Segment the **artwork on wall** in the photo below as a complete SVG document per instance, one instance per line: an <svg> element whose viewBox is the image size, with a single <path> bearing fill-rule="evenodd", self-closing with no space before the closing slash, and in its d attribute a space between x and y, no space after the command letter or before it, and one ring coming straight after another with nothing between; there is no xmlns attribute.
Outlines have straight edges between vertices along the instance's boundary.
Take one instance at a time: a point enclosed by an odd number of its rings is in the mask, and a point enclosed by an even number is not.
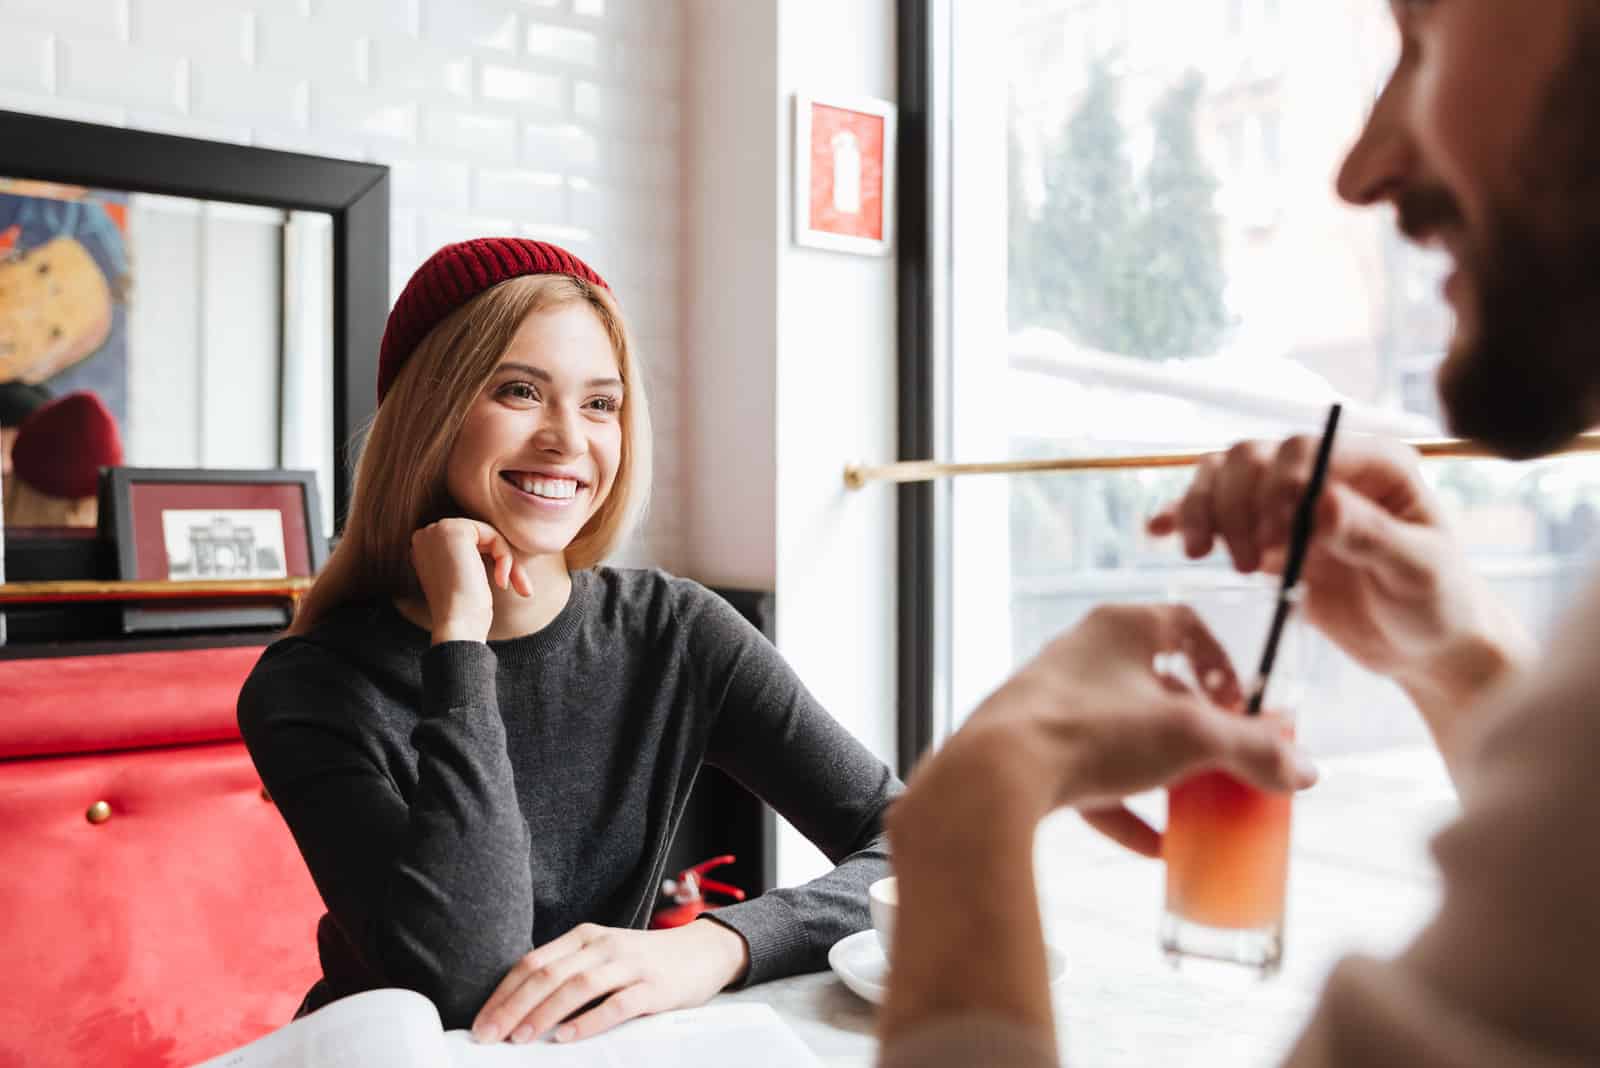
<svg viewBox="0 0 1600 1068"><path fill-rule="evenodd" d="M41 393L53 397L83 390L97 395L127 436L127 299L132 281L127 246L127 194L53 183L0 177L0 391Z"/></svg>
<svg viewBox="0 0 1600 1068"><path fill-rule="evenodd" d="M793 153L795 164L795 240L798 244L841 251L880 255L888 254L892 241L896 109L892 103L871 99L822 99L796 95Z"/></svg>
<svg viewBox="0 0 1600 1068"><path fill-rule="evenodd" d="M170 470L118 467L109 469L102 484L102 529L114 537L119 576L126 580L202 581L312 577L319 571L327 555L326 540L319 534L319 497L314 472L287 470ZM286 625L288 611L281 605L243 602L220 605L133 605L124 609L124 630L135 631Z"/></svg>

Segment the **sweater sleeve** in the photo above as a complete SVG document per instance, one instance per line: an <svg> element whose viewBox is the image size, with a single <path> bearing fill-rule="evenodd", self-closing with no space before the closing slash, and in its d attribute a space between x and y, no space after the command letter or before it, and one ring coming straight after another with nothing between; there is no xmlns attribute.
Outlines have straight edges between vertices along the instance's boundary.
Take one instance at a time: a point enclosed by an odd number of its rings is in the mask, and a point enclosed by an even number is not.
<svg viewBox="0 0 1600 1068"><path fill-rule="evenodd" d="M495 690L495 653L482 643L454 642L432 647L422 657L423 709L410 739L417 759L416 787L408 799L385 768L369 728L381 698L321 648L292 638L266 654L239 696L239 724L254 763L296 840L332 920L379 983L413 989L433 999L447 1028L466 1026L511 965L531 947L533 904L528 830L520 813Z"/></svg>
<svg viewBox="0 0 1600 1068"><path fill-rule="evenodd" d="M1444 892L1439 913L1406 952L1390 962L1354 957L1332 973L1311 1023L1287 1063L1293 1068L1389 1064L1545 1068L1600 1064L1600 907L1600 855L1594 823L1600 808L1600 675L1593 666L1593 636L1600 625L1600 598L1592 591L1584 611L1557 628L1558 644L1538 671L1474 715L1475 734L1464 761L1462 818L1435 839Z"/></svg>
<svg viewBox="0 0 1600 1068"><path fill-rule="evenodd" d="M772 890L753 900L720 908L706 916L737 931L748 944L750 964L741 986L826 967L827 951L842 937L870 927L867 887L890 873L882 816L902 787L891 771L822 708L769 641L722 599L696 585L691 585L681 603L689 633L689 653L714 716L705 760L723 769L788 820L836 865L832 871L803 885Z"/></svg>

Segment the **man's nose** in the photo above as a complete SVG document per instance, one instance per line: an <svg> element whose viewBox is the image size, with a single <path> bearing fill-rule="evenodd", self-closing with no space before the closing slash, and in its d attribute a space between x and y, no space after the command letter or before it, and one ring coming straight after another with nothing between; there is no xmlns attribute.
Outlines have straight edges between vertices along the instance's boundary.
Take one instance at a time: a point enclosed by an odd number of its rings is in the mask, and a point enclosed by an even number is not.
<svg viewBox="0 0 1600 1068"><path fill-rule="evenodd" d="M1404 124L1402 97L1395 79L1391 79L1378 98L1358 138L1347 154L1336 178L1336 193L1348 203L1358 206L1369 206L1397 196L1409 179L1415 162L1414 147Z"/></svg>

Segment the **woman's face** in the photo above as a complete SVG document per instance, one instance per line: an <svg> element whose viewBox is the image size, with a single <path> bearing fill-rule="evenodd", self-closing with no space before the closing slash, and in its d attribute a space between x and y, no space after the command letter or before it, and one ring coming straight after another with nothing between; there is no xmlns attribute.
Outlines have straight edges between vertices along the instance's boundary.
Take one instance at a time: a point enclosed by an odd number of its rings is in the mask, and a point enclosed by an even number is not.
<svg viewBox="0 0 1600 1068"><path fill-rule="evenodd" d="M472 405L447 461L446 489L467 516L494 526L519 554L529 556L563 552L612 491L622 451L622 407L625 393L615 353L601 320L587 304L577 303L530 314L518 328L487 386Z"/></svg>

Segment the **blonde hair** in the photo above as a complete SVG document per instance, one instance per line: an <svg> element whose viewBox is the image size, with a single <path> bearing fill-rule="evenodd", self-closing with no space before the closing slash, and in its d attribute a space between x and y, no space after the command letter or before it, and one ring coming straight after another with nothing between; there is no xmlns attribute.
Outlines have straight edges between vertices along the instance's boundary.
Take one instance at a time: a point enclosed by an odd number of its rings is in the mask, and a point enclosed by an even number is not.
<svg viewBox="0 0 1600 1068"><path fill-rule="evenodd" d="M513 278L484 291L440 322L418 345L400 371L374 416L360 456L342 539L310 591L302 601L288 634L301 634L342 604L362 597L404 595L418 590L410 561L411 536L419 528L458 512L446 489L447 461L468 413L488 383L518 328L529 315L583 302L593 310L608 334L625 389L621 413L622 444L615 480L606 499L565 550L567 568L577 570L598 565L626 536L646 509L651 475L651 431L644 383L620 309L610 291L572 276L544 274Z"/></svg>
<svg viewBox="0 0 1600 1068"><path fill-rule="evenodd" d="M14 473L3 481L3 522L5 526L17 528L30 527L93 527L97 525L98 503L96 496L80 498L60 498L43 493L24 482Z"/></svg>

